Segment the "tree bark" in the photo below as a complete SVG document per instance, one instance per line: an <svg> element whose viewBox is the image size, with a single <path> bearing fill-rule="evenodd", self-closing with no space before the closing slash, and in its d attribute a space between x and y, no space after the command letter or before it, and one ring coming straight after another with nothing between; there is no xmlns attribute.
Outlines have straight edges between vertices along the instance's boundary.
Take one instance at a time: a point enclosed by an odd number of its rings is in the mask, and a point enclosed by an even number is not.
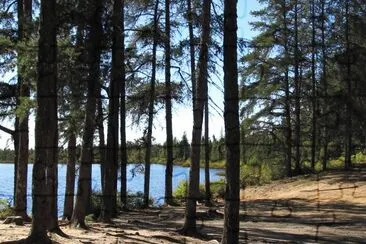
<svg viewBox="0 0 366 244"><path fill-rule="evenodd" d="M240 204L239 193L240 151L240 139L238 135L240 134L239 119L238 81L237 60L237 0L225 0L224 4L224 90L225 102L224 109L225 131L226 153L226 177L225 208L223 237L221 243L228 243L232 244L239 243L239 208Z"/></svg>
<svg viewBox="0 0 366 244"><path fill-rule="evenodd" d="M205 124L205 137L204 135L205 141L204 140L205 148L205 202L206 206L210 206L211 202L211 198L210 181L210 164L209 166L210 160L210 153L209 134L209 111L208 92L208 88L206 91L205 97L206 95L205 102L205 120L204 118Z"/></svg>
<svg viewBox="0 0 366 244"><path fill-rule="evenodd" d="M73 210L74 202L74 198L75 194L74 190L75 186L75 175L76 153L76 136L74 132L71 132L68 139L68 160L67 165L66 182L65 199L64 204L63 219L71 220Z"/></svg>
<svg viewBox="0 0 366 244"><path fill-rule="evenodd" d="M286 0L283 0L283 14L284 36L284 40L285 58L286 62L285 73L285 142L286 146L285 157L285 162L287 174L288 177L292 177L292 133L291 112L291 101L290 94L289 71L289 67L288 63L289 55L288 33L287 22L287 13L286 9L287 7Z"/></svg>
<svg viewBox="0 0 366 244"><path fill-rule="evenodd" d="M87 94L86 114L85 118L82 148L81 163L79 173L76 202L72 218L72 224L76 227L86 228L85 220L86 212L89 204L91 192L90 193L91 185L91 172L93 160L93 138L95 127L97 95L97 91L96 86L99 81L100 71L100 63L102 24L101 19L103 11L103 1L91 0L87 2L92 14L88 19L90 27L87 43L88 58L87 63L88 63Z"/></svg>
<svg viewBox="0 0 366 244"><path fill-rule="evenodd" d="M149 201L150 177L151 155L152 141L151 143L152 137L152 132L154 112L155 93L156 71L156 56L158 41L157 33L158 23L158 12L159 0L156 0L154 12L154 27L153 31L154 35L153 39L152 58L152 71L150 87L150 98L148 112L148 123L147 134L145 140L146 147L145 158L145 166L144 189L144 204L143 202L144 207L148 207Z"/></svg>
<svg viewBox="0 0 366 244"><path fill-rule="evenodd" d="M124 22L124 0L122 0L121 3L121 31L122 35L121 38L122 49L121 54L122 62L121 73L122 71L121 84L121 89L120 112L120 128L121 140L120 138L121 144L120 148L121 160L121 194L120 196L123 207L126 205L127 199L127 159L128 161L127 155L126 132L126 91L125 68L125 38L124 33L125 29Z"/></svg>
<svg viewBox="0 0 366 244"><path fill-rule="evenodd" d="M345 5L346 23L345 29L346 47L346 54L347 58L346 71L347 75L346 76L346 92L347 96L351 98L352 96L352 83L351 79L352 73L351 74L350 45L350 23L349 25L350 12L349 14L350 5L349 1L346 1ZM346 103L346 118L345 141L345 162L344 167L347 171L348 170L352 167L352 158L351 160L352 152L352 114L350 106L350 103Z"/></svg>
<svg viewBox="0 0 366 244"><path fill-rule="evenodd" d="M97 124L96 126L98 130L99 140L99 151L100 155L101 183L101 187L103 192L104 192L105 182L105 178L104 172L105 172L106 152L105 138L104 127L103 108L103 104L101 92L101 85L99 84L97 89L97 93L99 97L97 100Z"/></svg>
<svg viewBox="0 0 366 244"><path fill-rule="evenodd" d="M38 61L37 100L37 105L35 132L35 159L33 167L33 179L32 183L33 187L32 196L33 200L32 217L32 225L30 235L26 241L30 243L52 243L47 235L47 230L51 231L57 228L57 201L57 163L58 141L57 110L57 49L56 34L57 30L56 13L56 0L48 0L46 1L41 1L40 36L39 40Z"/></svg>
<svg viewBox="0 0 366 244"><path fill-rule="evenodd" d="M74 81L69 84L71 91L71 103L70 101L71 116L72 116L69 122L68 135L68 157L66 177L66 185L64 206L63 219L71 220L74 208L75 188L76 169L75 168L78 156L77 155L77 146L76 142L77 136L76 136L79 126L74 122L79 119L75 118L74 112L78 110L79 106L80 98L82 93L79 85L83 80L85 72L83 69L82 72L76 72ZM85 43L83 35L84 23L79 23L77 28L75 49L79 54L77 58L74 62L75 69L83 65L85 56L83 47Z"/></svg>
<svg viewBox="0 0 366 244"><path fill-rule="evenodd" d="M312 66L311 64L312 78L312 129L312 133L311 154L311 166L312 170L315 170L316 155L317 127L317 99L316 78L316 45L316 32L315 17L316 19L315 12L315 0L312 0L311 8L312 16L312 56L311 60Z"/></svg>
<svg viewBox="0 0 366 244"><path fill-rule="evenodd" d="M30 220L30 219L26 212L27 204L27 175L28 169L29 147L29 127L28 129L29 112L27 108L23 117L19 118L17 130L18 142L17 140L18 145L16 153L17 155L17 159L15 193L15 207L16 215L22 216L24 220ZM18 31L19 41L27 41L29 35L32 18L32 0L18 0ZM30 90L28 84L29 83L21 73L21 66L18 69L18 76L19 96L17 100L19 106L23 98L26 99L30 97ZM18 55L24 55L24 50L19 50Z"/></svg>
<svg viewBox="0 0 366 244"><path fill-rule="evenodd" d="M118 158L118 143L119 141L118 136L119 122L118 118L119 110L119 104L120 86L122 79L122 72L123 60L121 59L122 47L122 34L120 26L121 26L121 0L115 0L113 6L112 27L113 25L112 40L112 64L110 88L109 92L110 96L109 101L108 128L106 162L104 173L105 182L105 186L103 194L103 205L101 215L101 219L104 221L110 221L110 217L115 217L117 213L117 180Z"/></svg>
<svg viewBox="0 0 366 244"><path fill-rule="evenodd" d="M300 108L300 83L299 66L300 68L299 59L299 51L298 28L298 1L296 0L294 2L294 22L295 20L294 27L294 49L295 47L294 56L294 73L295 91L294 89L295 97L295 169L294 171L296 175L300 174L301 172L301 165L300 167L301 159L300 145L301 139L301 130L300 132L301 126L301 122L300 117L301 113Z"/></svg>
<svg viewBox="0 0 366 244"><path fill-rule="evenodd" d="M192 99L193 115L195 109L194 109L196 97L196 85L197 87L196 80L196 76L195 57L195 47L194 38L193 21L193 17L192 6L191 0L187 0L188 11L188 21L189 33L190 53L190 65L191 73L192 93Z"/></svg>
<svg viewBox="0 0 366 244"><path fill-rule="evenodd" d="M327 0L322 0L321 4L322 12L322 21L321 25L322 39L322 75L324 94L324 106L323 110L324 118L324 135L323 148L322 169L326 170L327 166L328 156L328 141L329 143L328 134L328 90L327 71L326 67L327 57L327 50L325 40L326 36L325 35L326 30L325 29L325 25L326 21L325 16L325 1Z"/></svg>
<svg viewBox="0 0 366 244"><path fill-rule="evenodd" d="M191 162L189 180L188 198L187 198L185 210L185 220L182 233L189 235L193 235L197 233L196 224L196 201L200 199L199 192L199 175L200 161L201 139L202 131L203 113L205 101L205 95L207 88L207 83L208 71L207 67L208 63L208 46L210 42L210 20L211 0L203 0L202 25L201 47L199 57L199 65L198 63L199 70L197 83L196 98L194 102L194 109L192 138L191 149Z"/></svg>
<svg viewBox="0 0 366 244"><path fill-rule="evenodd" d="M172 187L173 165L173 141L172 118L172 106L171 83L171 74L170 70L171 66L171 56L170 37L171 39L170 32L170 0L165 0L165 61L165 78L166 100L166 107L165 105L166 112L166 133L167 137L166 141L167 163L166 161L165 184L165 201L168 205L173 203Z"/></svg>

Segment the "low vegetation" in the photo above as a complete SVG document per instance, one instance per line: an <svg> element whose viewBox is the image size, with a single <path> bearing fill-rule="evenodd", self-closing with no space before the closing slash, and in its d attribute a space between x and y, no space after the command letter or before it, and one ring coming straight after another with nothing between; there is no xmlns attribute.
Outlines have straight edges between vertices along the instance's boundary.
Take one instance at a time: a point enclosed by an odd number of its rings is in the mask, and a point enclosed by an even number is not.
<svg viewBox="0 0 366 244"><path fill-rule="evenodd" d="M6 199L0 199L0 219L5 219L10 216L13 216L15 213L14 208L12 206L10 201Z"/></svg>

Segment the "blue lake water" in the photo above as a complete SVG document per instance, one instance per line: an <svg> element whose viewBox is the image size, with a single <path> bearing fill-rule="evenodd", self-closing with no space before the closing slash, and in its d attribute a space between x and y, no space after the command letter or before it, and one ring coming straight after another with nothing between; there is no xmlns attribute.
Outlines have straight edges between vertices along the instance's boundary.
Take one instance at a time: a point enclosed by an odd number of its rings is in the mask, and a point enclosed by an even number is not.
<svg viewBox="0 0 366 244"><path fill-rule="evenodd" d="M155 164L151 164L150 191L150 195L154 200L155 203L159 204L163 203L165 187L165 165ZM0 164L0 198L13 200L14 164ZM129 192L143 192L144 174L141 166L134 164L129 164L127 168L127 188ZM59 164L58 169L58 203L59 215L62 215L65 189L66 183L66 165L62 164ZM189 179L189 167L174 166L173 171L173 191L181 181ZM94 164L92 168L92 187L93 191L101 191L100 176L100 165ZM28 202L27 211L31 213L31 190L32 186L31 177L33 165L31 163L28 167L28 183L27 188ZM218 174L224 170L214 169L210 169L210 180L215 181L221 178ZM200 182L204 184L204 169L200 169ZM118 187L121 185L118 181Z"/></svg>

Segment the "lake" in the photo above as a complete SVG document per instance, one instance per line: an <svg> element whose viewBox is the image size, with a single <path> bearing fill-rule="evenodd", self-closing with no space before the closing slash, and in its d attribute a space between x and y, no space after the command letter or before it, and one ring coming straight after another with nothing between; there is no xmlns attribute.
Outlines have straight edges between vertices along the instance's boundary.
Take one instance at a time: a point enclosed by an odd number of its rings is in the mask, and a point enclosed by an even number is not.
<svg viewBox="0 0 366 244"><path fill-rule="evenodd" d="M150 191L150 195L154 200L154 204L162 204L163 202L165 190L165 165L157 164L151 164ZM0 164L0 198L13 200L14 164ZM134 192L143 191L144 174L141 165L133 164L129 164L127 167L127 188L129 192ZM66 164L58 164L58 203L59 215L62 215L66 180ZM173 192L181 181L189 179L189 167L174 166L173 171ZM100 164L93 164L92 171L92 187L93 191L101 191L100 178ZM31 213L31 187L32 189L31 181L31 177L33 165L29 163L28 168L28 182L27 189L28 201L27 212ZM211 181L216 181L222 177L217 174L223 172L223 170L217 169L210 169L210 177ZM200 182L204 184L204 169L200 168ZM121 185L118 181L118 187Z"/></svg>

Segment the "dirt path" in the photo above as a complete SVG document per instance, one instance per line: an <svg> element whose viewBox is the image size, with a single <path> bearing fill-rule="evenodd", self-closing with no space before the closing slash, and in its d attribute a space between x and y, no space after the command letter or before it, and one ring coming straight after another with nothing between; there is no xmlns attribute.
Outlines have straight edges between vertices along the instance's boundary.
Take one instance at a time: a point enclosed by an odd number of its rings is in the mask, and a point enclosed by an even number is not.
<svg viewBox="0 0 366 244"><path fill-rule="evenodd" d="M319 175L297 177L296 179L278 181L268 185L257 187L249 187L242 192L242 197L240 217L240 243L366 243L366 170L360 169L349 173L339 172L331 172ZM223 202L219 202L210 210L203 206L199 206L197 222L199 230L203 235L199 238L192 238L179 235L176 231L183 225L184 207L140 210L128 212L123 212L113 225L108 225L100 223L89 223L91 228L87 231L71 229L67 227L61 227L71 237L67 239L56 236L51 236L55 243L147 243L151 244L160 243L218 243L222 232L223 219L222 210ZM0 242L19 240L26 237L29 232L30 224L20 226L0 224Z"/></svg>

